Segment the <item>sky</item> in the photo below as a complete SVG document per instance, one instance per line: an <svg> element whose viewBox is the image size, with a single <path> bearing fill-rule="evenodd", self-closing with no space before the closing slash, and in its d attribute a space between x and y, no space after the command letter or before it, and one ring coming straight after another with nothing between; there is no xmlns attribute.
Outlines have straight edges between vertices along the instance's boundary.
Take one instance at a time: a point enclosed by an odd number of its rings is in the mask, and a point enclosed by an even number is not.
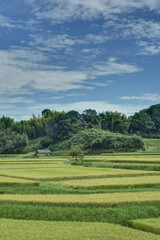
<svg viewBox="0 0 160 240"><path fill-rule="evenodd" d="M17 121L31 118L32 114L39 115L45 108L60 111L66 111L75 110L81 112L87 109L94 109L98 112L113 111L117 111L125 114L129 116L139 111L152 105L160 103L160 0L41 0L0 0L0 117L4 115L12 117Z"/></svg>

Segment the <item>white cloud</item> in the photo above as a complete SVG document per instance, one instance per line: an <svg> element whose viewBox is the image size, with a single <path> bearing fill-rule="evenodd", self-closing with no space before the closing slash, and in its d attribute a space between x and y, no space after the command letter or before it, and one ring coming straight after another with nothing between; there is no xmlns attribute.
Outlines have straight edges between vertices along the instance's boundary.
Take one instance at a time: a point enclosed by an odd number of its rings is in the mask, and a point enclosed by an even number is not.
<svg viewBox="0 0 160 240"><path fill-rule="evenodd" d="M159 54L160 52L160 42L152 42L140 41L138 42L137 43L137 44L140 48L141 46L141 49L139 53L139 55L152 55Z"/></svg>
<svg viewBox="0 0 160 240"><path fill-rule="evenodd" d="M0 14L0 27L14 28L15 26L16 25L12 23L14 22L8 17L6 17Z"/></svg>
<svg viewBox="0 0 160 240"><path fill-rule="evenodd" d="M100 64L94 65L94 67L91 71L91 75L94 79L96 75L97 76L105 76L119 74L129 73L133 73L138 72L143 70L143 69L136 66L125 63L120 63L116 62L116 59L112 58L108 60L110 61Z"/></svg>
<svg viewBox="0 0 160 240"><path fill-rule="evenodd" d="M160 101L160 95L159 94L145 93L147 94L143 94L142 96L124 96L120 97L120 99L125 100L141 100L154 101L155 102Z"/></svg>
<svg viewBox="0 0 160 240"><path fill-rule="evenodd" d="M86 45L91 43L96 44L100 44L106 42L109 38L110 37L103 35L105 34L92 34L88 33L88 34L80 38L75 37L68 34L59 34L52 36L48 35L30 35L31 40L29 43L30 46L32 46L36 47L40 50L48 51L52 51L54 49L65 49L66 53L71 52L72 52L72 47L74 47L76 45ZM97 49L83 49L82 52L85 53L94 52L94 54L97 54L101 51Z"/></svg>
<svg viewBox="0 0 160 240"><path fill-rule="evenodd" d="M121 14L125 13L132 12L139 9L148 9L152 12L154 10L158 12L160 9L160 4L159 0L120 0L122 1L116 0L61 0L48 0L44 2L43 0L26 0L28 4L32 5L33 11L38 19L49 19L54 23L58 23L78 19L91 19L103 16L104 18L108 18L116 14Z"/></svg>
<svg viewBox="0 0 160 240"><path fill-rule="evenodd" d="M111 111L115 112L115 111L123 113L127 115L128 116L133 114L143 109L149 107L146 105L141 105L121 104L111 104L107 102L103 101L82 101L78 102L62 104L38 104L23 108L21 107L17 107L16 112L17 117L15 118L22 119L21 115L22 116L28 116L28 120L32 115L33 113L37 115L41 113L43 110L47 108L53 110L62 111L62 110L66 111L75 110L81 113L82 112L86 109L94 109L98 112ZM15 115L15 111L13 107L9 109L5 108L4 110L0 108L1 112L1 114L10 115Z"/></svg>
<svg viewBox="0 0 160 240"><path fill-rule="evenodd" d="M48 59L45 55L40 52L35 52L30 49L12 49L8 51L0 51L0 79L1 83L0 94L6 94L6 93L11 95L24 93L28 93L31 89L35 91L50 92L64 91L69 90L86 88L87 89L92 89L92 87L87 84L91 79L95 79L99 76L106 76L110 75L132 73L137 72L142 70L142 69L130 64L124 63L119 63L112 59L107 62L102 62L99 64L93 66L89 69L87 68L83 70L74 70L70 71L60 66L51 66L46 64Z"/></svg>

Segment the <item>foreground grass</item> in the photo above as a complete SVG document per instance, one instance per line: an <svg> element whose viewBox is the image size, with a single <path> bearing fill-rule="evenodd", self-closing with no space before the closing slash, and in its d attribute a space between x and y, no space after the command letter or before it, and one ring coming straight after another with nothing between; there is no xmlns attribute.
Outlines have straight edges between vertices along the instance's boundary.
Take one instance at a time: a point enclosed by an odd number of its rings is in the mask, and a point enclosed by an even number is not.
<svg viewBox="0 0 160 240"><path fill-rule="evenodd" d="M159 218L155 219L156 218L151 218L149 219L141 219L135 220L130 222L130 226L136 229L142 230L147 232L151 232L156 234L160 234L160 220Z"/></svg>
<svg viewBox="0 0 160 240"><path fill-rule="evenodd" d="M19 239L24 240L65 240L95 240L106 240L110 239L115 240L134 240L132 239L141 240L157 240L160 238L154 234L141 232L140 231L120 226L106 223L97 223L63 222L56 222L38 221L12 220L0 219L0 232L1 240L6 240L10 239L19 240Z"/></svg>

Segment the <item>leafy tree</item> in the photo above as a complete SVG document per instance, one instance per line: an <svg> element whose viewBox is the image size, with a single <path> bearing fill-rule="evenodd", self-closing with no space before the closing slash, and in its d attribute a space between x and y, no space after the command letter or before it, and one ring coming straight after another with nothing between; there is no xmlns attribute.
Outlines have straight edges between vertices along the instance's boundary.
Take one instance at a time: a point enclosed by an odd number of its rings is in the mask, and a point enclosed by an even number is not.
<svg viewBox="0 0 160 240"><path fill-rule="evenodd" d="M84 158L84 154L82 149L81 146L77 145L73 145L73 147L72 145L69 153L69 155L76 159L76 163L78 161L78 157L80 161L81 160Z"/></svg>

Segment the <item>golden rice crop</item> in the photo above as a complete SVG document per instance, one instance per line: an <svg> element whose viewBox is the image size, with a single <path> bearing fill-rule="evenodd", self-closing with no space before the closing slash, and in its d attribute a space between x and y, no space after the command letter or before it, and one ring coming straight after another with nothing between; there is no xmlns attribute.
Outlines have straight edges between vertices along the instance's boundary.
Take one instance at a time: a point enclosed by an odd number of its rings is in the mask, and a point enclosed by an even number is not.
<svg viewBox="0 0 160 240"><path fill-rule="evenodd" d="M4 186L19 185L39 185L40 183L35 181L23 179L14 178L8 177L0 176L0 186Z"/></svg>
<svg viewBox="0 0 160 240"><path fill-rule="evenodd" d="M103 161L110 162L138 162L145 163L149 162L147 163L154 162L152 163L158 162L156 163L160 162L160 155L154 156L155 155L150 155L135 156L131 155L131 156L126 155L122 156L105 156L101 155L103 156L91 156L85 157L85 160L88 161L101 161L105 162Z"/></svg>
<svg viewBox="0 0 160 240"><path fill-rule="evenodd" d="M140 219L134 220L130 222L130 225L134 228L148 232L157 233L155 234L160 234L160 219L158 218L154 218L150 219Z"/></svg>
<svg viewBox="0 0 160 240"><path fill-rule="evenodd" d="M142 232L137 230L117 225L106 223L90 223L84 222L86 223L80 222L61 222L39 221L12 220L8 219L0 219L0 232L1 240L10 240L8 239L20 240L62 240L111 240L109 239L116 240L134 240L132 239L141 240L158 240L159 236L149 233Z"/></svg>
<svg viewBox="0 0 160 240"><path fill-rule="evenodd" d="M123 176L130 176L135 175L133 176L140 175L149 175L154 174L152 175L160 174L160 172L151 171L131 170L121 169L101 168L97 168L91 167L93 168L88 168L80 166L72 166L66 165L70 167L48 168L32 168L12 169L0 169L0 175L14 177L19 177L29 179L64 179L71 178L96 177L102 177Z"/></svg>
<svg viewBox="0 0 160 240"><path fill-rule="evenodd" d="M38 163L33 162L35 163L28 163L24 162L26 163L10 163L0 164L0 170L5 169L18 169L33 168L52 168L57 167L55 168L60 167L70 167L69 165L59 162L47 163L41 162L43 163L36 162Z"/></svg>
<svg viewBox="0 0 160 240"><path fill-rule="evenodd" d="M36 203L47 204L74 205L114 205L126 203L133 203L154 202L159 202L160 200L160 191L151 191L149 192L131 192L99 194L90 194L86 195L78 194L48 194L44 195L40 194L33 195L33 194L29 195L15 194L6 194L0 195L0 201L2 202L6 201L28 203Z"/></svg>
<svg viewBox="0 0 160 240"><path fill-rule="evenodd" d="M153 185L160 184L160 174L158 177L158 175L156 176L147 176L131 177L117 178L108 178L90 179L75 180L59 181L58 184L60 185L75 188L84 188L91 189L110 188L120 188L128 186L129 187L145 186L149 186Z"/></svg>

